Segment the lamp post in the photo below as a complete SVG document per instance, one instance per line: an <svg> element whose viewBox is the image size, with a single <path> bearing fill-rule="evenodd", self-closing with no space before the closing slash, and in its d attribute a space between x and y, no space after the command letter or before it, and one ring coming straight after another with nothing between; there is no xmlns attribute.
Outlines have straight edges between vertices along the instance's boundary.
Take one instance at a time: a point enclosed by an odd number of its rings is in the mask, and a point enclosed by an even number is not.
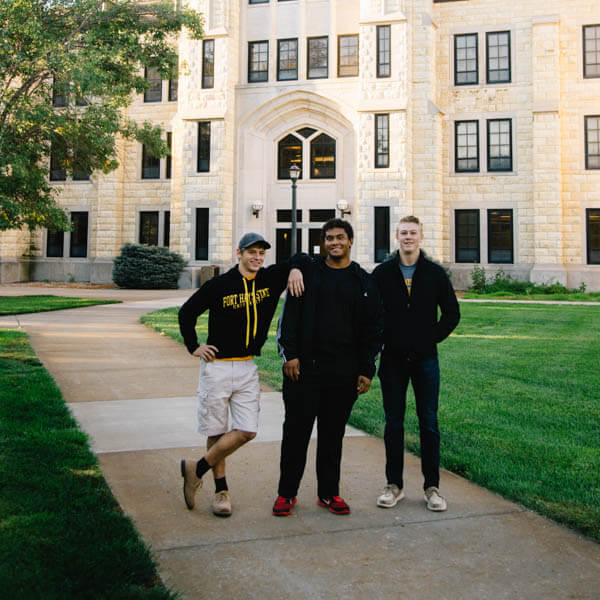
<svg viewBox="0 0 600 600"><path fill-rule="evenodd" d="M300 174L300 168L294 164L289 167L289 173L292 184L292 203L291 226L291 249L290 256L293 256L297 250L297 234L296 211L296 196L297 180Z"/></svg>

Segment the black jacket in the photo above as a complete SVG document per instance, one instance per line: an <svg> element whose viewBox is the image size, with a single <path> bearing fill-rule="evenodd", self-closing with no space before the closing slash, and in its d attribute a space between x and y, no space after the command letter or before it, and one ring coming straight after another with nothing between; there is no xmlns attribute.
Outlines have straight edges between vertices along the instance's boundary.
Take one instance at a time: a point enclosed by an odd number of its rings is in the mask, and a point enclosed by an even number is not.
<svg viewBox="0 0 600 600"><path fill-rule="evenodd" d="M253 280L244 279L236 265L224 274L210 279L194 294L185 303L181 308L178 315L180 330L189 353L193 353L199 346L195 328L198 317L205 311L209 310L207 343L218 348L217 358L236 358L254 355L259 355L267 337L270 324L281 295L287 284L287 280L290 269L295 266L301 267L311 261L307 255L297 255L290 260L260 269Z"/></svg>
<svg viewBox="0 0 600 600"><path fill-rule="evenodd" d="M384 307L384 353L396 356L418 359L437 357L437 344L449 336L458 324L460 319L459 306L451 283L443 267L431 261L421 252L414 273L410 297L400 267L399 254L378 266L372 274L378 288ZM438 306L441 312L441 316L438 321Z"/></svg>
<svg viewBox="0 0 600 600"><path fill-rule="evenodd" d="M375 360L381 348L382 324L382 310L377 289L370 275L354 262L348 267L359 283L360 292L351 301L350 309L352 316L354 356L337 355L333 364L327 364L327 373L338 373L345 377L357 377L361 375L371 379L375 372ZM285 362L299 357L302 369L314 365L317 351L313 346L315 325L316 306L321 279L328 274L323 258L314 259L310 268L303 271L305 275L305 294L299 298L287 295L282 316L279 323L278 336L279 352Z"/></svg>

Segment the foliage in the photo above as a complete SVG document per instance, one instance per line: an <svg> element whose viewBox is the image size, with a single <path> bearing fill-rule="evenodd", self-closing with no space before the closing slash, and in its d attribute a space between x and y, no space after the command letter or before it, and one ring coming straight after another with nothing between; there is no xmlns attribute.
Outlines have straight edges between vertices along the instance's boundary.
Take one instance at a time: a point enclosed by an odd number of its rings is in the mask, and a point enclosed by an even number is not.
<svg viewBox="0 0 600 600"><path fill-rule="evenodd" d="M114 283L123 288L142 289L176 289L179 277L185 266L185 260L178 254L170 251L166 248L162 247L134 244L129 243L123 246L119 255L114 261L113 274L112 273Z"/></svg>
<svg viewBox="0 0 600 600"><path fill-rule="evenodd" d="M33 295L29 296L0 296L0 315L8 315L50 311L90 306L101 304L106 304L121 303L117 300L107 300L84 298L74 298L49 295Z"/></svg>
<svg viewBox="0 0 600 600"><path fill-rule="evenodd" d="M88 598L118 598L124 600L172 600L176 597L161 584L149 551L136 532L130 519L123 514L114 498L88 445L87 438L78 428L53 380L37 359L22 332L0 329L0 494L0 579L4 597L19 600L38 598L58 598L65 600Z"/></svg>
<svg viewBox="0 0 600 600"><path fill-rule="evenodd" d="M139 2L135 0L0 0L0 231L26 226L68 230L68 219L56 202L56 191L48 181L51 148L54 157L70 177L75 173L109 172L118 166L116 136L137 140L147 145L152 155L163 156L168 153L166 143L161 140L161 129L148 122L139 124L124 117L121 110L131 102L132 93L142 93L148 87L142 68L154 65L165 79L177 70L177 56L172 43L184 26L193 39L202 36L202 21L199 14L184 8L176 9L170 0ZM66 100L61 108L53 107L53 92Z"/></svg>

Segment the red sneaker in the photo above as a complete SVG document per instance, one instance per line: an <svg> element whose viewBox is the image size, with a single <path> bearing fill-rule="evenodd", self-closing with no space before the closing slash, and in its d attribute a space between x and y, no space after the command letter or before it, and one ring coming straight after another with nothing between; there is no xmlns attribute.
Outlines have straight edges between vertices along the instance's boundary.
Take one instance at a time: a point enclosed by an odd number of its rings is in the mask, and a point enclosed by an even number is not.
<svg viewBox="0 0 600 600"><path fill-rule="evenodd" d="M297 503L297 497L290 498L286 498L281 496L278 496L275 502L271 513L275 516L290 516L292 507Z"/></svg>
<svg viewBox="0 0 600 600"><path fill-rule="evenodd" d="M317 502L319 506L323 507L328 509L331 513L339 515L345 515L350 513L350 507L341 497L337 496L327 498L323 498L319 497Z"/></svg>

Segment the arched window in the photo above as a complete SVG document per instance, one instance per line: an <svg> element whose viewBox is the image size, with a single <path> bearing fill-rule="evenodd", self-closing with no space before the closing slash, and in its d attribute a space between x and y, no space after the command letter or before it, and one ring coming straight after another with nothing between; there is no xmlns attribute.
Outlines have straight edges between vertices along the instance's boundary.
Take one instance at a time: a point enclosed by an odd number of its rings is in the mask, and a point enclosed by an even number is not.
<svg viewBox="0 0 600 600"><path fill-rule="evenodd" d="M278 142L278 179L289 179L289 168L295 164L301 169L302 169L302 141L292 134L291 133ZM302 172L301 170L299 178L302 178Z"/></svg>
<svg viewBox="0 0 600 600"><path fill-rule="evenodd" d="M321 178L334 179L336 175L335 172L336 150L336 143L334 139L326 134L322 133L313 139L310 144L311 148L310 178Z"/></svg>

